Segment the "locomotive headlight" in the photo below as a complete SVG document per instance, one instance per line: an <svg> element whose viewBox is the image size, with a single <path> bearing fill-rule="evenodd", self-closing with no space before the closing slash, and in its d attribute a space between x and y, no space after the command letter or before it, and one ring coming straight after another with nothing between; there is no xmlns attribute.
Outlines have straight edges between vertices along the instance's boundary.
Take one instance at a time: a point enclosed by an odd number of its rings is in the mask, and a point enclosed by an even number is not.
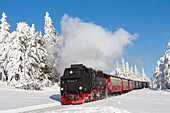
<svg viewBox="0 0 170 113"><path fill-rule="evenodd" d="M70 71L70 74L73 74L73 71Z"/></svg>
<svg viewBox="0 0 170 113"><path fill-rule="evenodd" d="M82 86L81 87L80 85L79 90L82 90Z"/></svg>
<svg viewBox="0 0 170 113"><path fill-rule="evenodd" d="M65 88L61 88L61 91L65 90L63 89Z"/></svg>

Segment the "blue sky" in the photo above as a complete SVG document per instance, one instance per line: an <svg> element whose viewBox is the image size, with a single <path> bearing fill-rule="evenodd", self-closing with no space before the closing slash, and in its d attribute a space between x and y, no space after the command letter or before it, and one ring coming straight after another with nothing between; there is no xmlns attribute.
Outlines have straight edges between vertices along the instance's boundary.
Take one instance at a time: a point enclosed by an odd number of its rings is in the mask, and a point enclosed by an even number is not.
<svg viewBox="0 0 170 113"><path fill-rule="evenodd" d="M44 34L44 20L45 12L48 11L54 23L55 30L60 33L60 23L62 16L66 13L71 16L75 17L79 17L81 19L86 22L92 22L105 28L111 31L115 31L119 28L123 28L132 34L137 32L139 35L138 39L133 42L133 46L126 47L125 52L123 56L127 62L128 60L131 66L137 64L138 69L141 73L141 68L144 67L145 69L145 73L150 77L153 75L157 60L164 54L167 49L167 44L169 40L170 34L170 1L166 0L0 0L0 13L1 15L4 11L7 15L7 20L11 26L10 30L11 32L15 30L18 22L27 22L28 25L35 23L36 31L42 31Z"/></svg>

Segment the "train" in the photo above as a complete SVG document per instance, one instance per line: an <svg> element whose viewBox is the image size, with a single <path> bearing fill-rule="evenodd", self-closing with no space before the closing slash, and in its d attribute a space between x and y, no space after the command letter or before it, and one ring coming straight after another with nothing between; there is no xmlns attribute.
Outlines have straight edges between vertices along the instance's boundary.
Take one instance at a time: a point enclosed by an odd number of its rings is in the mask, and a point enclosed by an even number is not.
<svg viewBox="0 0 170 113"><path fill-rule="evenodd" d="M91 68L88 68L82 64L73 64L75 65L71 65L70 68L65 68L64 73L62 77L60 77L60 90L62 103L63 105L68 104L82 104L86 102L89 102L98 100L103 99L109 96L120 94L128 92L132 90L145 88L149 88L149 82L145 81L136 81L128 79L122 78L112 75L104 73L102 72L104 71L97 71Z"/></svg>

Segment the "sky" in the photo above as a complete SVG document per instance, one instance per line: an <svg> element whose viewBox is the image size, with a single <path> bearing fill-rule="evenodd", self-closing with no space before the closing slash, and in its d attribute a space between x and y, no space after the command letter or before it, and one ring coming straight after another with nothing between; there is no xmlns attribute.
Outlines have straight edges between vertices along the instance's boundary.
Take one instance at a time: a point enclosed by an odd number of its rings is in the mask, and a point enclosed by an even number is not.
<svg viewBox="0 0 170 113"><path fill-rule="evenodd" d="M85 22L92 22L97 25L99 25L108 30L113 32L121 28L125 29L127 31L132 34L136 33L139 34L138 38L134 41L132 45L126 47L123 56L126 62L127 60L130 66L137 65L139 71L141 72L143 66L146 74L150 77L153 75L154 71L157 61L163 56L167 49L167 45L170 37L170 1L166 0L0 0L0 14L5 12L7 16L7 22L11 24L10 30L11 32L15 30L18 22L26 22L30 26L33 24L35 24L36 31L41 31L44 35L44 17L46 12L50 12L50 17L52 18L54 27L59 34L61 34L61 29L60 22L62 17L66 14L73 17L78 17Z"/></svg>

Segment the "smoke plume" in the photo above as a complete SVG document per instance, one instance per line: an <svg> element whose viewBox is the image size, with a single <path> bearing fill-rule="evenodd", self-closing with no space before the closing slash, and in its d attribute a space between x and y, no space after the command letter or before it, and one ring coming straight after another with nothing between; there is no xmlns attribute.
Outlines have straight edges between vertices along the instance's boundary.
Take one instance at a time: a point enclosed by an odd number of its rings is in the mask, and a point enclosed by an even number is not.
<svg viewBox="0 0 170 113"><path fill-rule="evenodd" d="M100 26L90 22L84 22L80 19L76 17L77 18L69 17L69 16L65 14L62 19L60 23L61 23L61 29L63 37L63 44L59 53L60 58L59 65L58 69L61 75L66 67L70 67L71 64L83 64L88 67L92 67L93 69L102 70L105 72L110 72L113 68L113 61L117 58L122 56L125 45L132 44L132 40L136 39L138 35L136 34L132 35L128 32L121 28L114 32L109 31Z"/></svg>

